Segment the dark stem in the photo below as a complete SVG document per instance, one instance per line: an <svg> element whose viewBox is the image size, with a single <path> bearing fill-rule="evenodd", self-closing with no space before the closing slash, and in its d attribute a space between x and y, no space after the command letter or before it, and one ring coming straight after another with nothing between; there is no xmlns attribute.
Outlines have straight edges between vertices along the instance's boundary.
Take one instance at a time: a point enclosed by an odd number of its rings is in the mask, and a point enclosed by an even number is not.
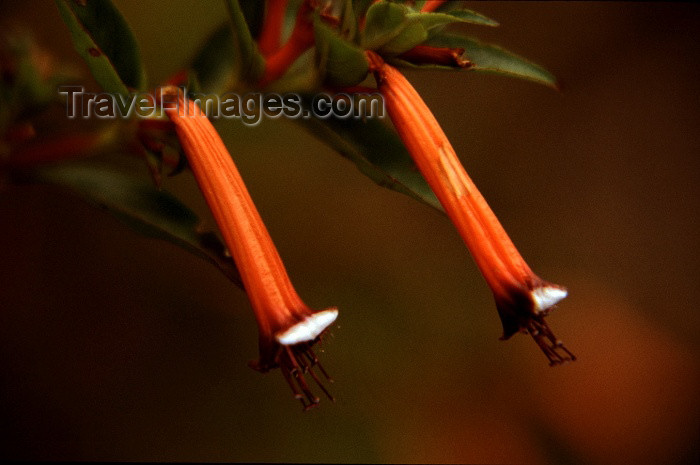
<svg viewBox="0 0 700 465"><path fill-rule="evenodd" d="M419 45L397 57L415 65L430 64L464 68L468 68L472 66L471 62L463 58L464 48L453 48Z"/></svg>

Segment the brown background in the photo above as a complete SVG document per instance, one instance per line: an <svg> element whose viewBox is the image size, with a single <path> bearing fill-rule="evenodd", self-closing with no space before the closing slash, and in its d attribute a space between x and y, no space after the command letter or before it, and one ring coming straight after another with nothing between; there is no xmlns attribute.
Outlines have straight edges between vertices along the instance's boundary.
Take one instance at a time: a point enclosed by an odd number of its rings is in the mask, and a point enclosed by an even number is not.
<svg viewBox="0 0 700 465"><path fill-rule="evenodd" d="M502 77L467 73L408 73L449 136L466 167L533 268L543 277L570 287L570 296L548 321L581 360L552 370L527 336L499 343L500 326L490 293L447 218L408 198L375 186L349 163L288 121L267 122L252 130L230 121L218 123L302 297L312 306L338 305L342 313L322 356L337 381L332 387L339 400L302 415L278 373L262 376L245 366L257 353L256 327L245 295L207 264L168 244L142 238L109 216L56 189L41 186L7 190L0 193L0 457L29 459L553 463L696 463L698 459L698 198L698 51L699 9L691 4L553 3L476 3L474 8L502 22L500 29L474 29L474 35L499 43L544 65L562 79L566 90L560 94L539 86ZM121 1L116 2L135 30L153 83L176 70L224 15L223 1ZM3 3L2 21L32 28L40 43L81 67L52 1ZM185 173L165 183L212 224L192 178ZM136 162L111 160L145 176L146 170Z"/></svg>

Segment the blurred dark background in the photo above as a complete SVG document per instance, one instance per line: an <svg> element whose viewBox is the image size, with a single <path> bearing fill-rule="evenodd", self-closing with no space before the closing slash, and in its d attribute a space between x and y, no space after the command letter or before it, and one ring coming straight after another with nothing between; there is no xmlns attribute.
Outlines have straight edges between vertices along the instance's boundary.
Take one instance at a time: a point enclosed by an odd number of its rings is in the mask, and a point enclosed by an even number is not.
<svg viewBox="0 0 700 465"><path fill-rule="evenodd" d="M528 336L500 342L501 327L488 289L447 217L411 199L376 186L345 160L289 121L268 121L253 129L226 120L218 123L301 296L314 308L336 304L341 310L338 324L324 343L323 360L336 379L332 389L339 401L302 414L279 373L262 376L245 365L257 355L257 330L246 296L211 266L169 244L140 237L112 217L55 188L35 186L4 190L0 195L0 458L78 460L412 462L646 464L699 462L698 269L699 42L700 8L690 4L483 2L472 7L502 22L498 29L474 28L474 34L533 59L562 79L563 94L527 82L475 73L407 73L445 129L466 167L530 264L542 277L567 286L571 294L549 318L551 327L581 359L553 370ZM226 14L222 1L116 1L134 29L153 83L177 70ZM2 2L0 22L31 29L42 46L82 68L52 1ZM164 183L213 225L191 175L183 174ZM111 160L148 178L146 168L133 160Z"/></svg>

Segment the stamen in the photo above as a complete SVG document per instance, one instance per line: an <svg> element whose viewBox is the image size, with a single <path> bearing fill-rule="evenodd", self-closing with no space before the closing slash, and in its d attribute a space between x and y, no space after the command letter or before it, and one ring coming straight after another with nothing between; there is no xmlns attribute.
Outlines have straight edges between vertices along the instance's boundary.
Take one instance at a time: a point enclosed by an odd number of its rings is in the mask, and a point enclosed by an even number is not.
<svg viewBox="0 0 700 465"><path fill-rule="evenodd" d="M313 370L310 367L309 372L309 373L316 383L326 395L332 402L335 402L335 399L325 387L321 382L320 380Z"/></svg>
<svg viewBox="0 0 700 465"><path fill-rule="evenodd" d="M323 367L318 358L315 354L311 347L310 346L306 352L308 356L309 354L313 359L313 366L318 366L319 369L328 381L332 383L334 382L333 378L329 375Z"/></svg>
<svg viewBox="0 0 700 465"><path fill-rule="evenodd" d="M333 381L321 365L317 357L311 348L311 343L304 343L291 346L282 346L279 355L278 362L283 375L288 384L292 390L295 398L299 399L302 403L304 410L308 410L314 407L320 403L320 398L313 394L304 376L305 374L309 374L314 381L327 397L335 403L335 399L312 368L317 367L329 381Z"/></svg>
<svg viewBox="0 0 700 465"><path fill-rule="evenodd" d="M291 364L293 368L290 372L294 377L297 383L312 405L306 406L306 409L310 408L320 402L320 399L313 394L310 389L303 376L304 372L301 368L294 354L292 347L288 346L284 346L285 350L282 355L287 355L287 361ZM284 364L284 361L280 362Z"/></svg>
<svg viewBox="0 0 700 465"><path fill-rule="evenodd" d="M532 337L547 357L551 366L558 365L567 362L576 360L576 357L564 346L562 341L557 339L545 321L543 316L537 316L531 318L528 322L526 330ZM564 351L563 355L556 351L559 350Z"/></svg>
<svg viewBox="0 0 700 465"><path fill-rule="evenodd" d="M292 390L295 398L303 401L303 395L299 391L293 381L291 377L290 371L286 365L282 365L280 368L285 379Z"/></svg>

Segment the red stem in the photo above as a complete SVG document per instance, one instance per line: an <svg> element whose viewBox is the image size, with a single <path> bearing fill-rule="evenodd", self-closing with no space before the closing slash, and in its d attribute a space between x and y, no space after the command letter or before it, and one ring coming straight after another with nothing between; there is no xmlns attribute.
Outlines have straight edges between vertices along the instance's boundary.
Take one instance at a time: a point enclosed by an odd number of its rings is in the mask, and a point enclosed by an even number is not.
<svg viewBox="0 0 700 465"><path fill-rule="evenodd" d="M292 33L286 44L270 55L267 59L264 73L259 84L262 87L280 78L300 55L310 48L314 43L314 36L313 25L310 19L310 13L314 10L310 0L307 0L302 3L297 14L295 25Z"/></svg>
<svg viewBox="0 0 700 465"><path fill-rule="evenodd" d="M267 9L264 22L262 28L258 42L260 52L266 57L268 57L280 48L281 37L288 0L267 0Z"/></svg>
<svg viewBox="0 0 700 465"><path fill-rule="evenodd" d="M445 1L446 0L427 0L421 9L421 12L427 13L428 12L432 12L434 11L442 5Z"/></svg>

